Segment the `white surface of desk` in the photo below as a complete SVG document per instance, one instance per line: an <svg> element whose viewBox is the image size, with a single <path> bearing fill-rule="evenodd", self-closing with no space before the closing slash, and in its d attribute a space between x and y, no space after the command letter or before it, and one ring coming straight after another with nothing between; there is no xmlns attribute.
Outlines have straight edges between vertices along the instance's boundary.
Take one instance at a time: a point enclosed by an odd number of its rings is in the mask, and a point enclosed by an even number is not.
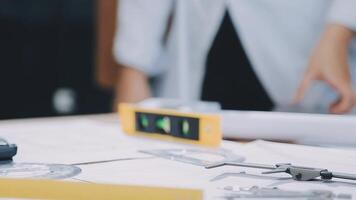
<svg viewBox="0 0 356 200"><path fill-rule="evenodd" d="M333 183L284 181L274 180L278 178L289 177L283 174L269 175L260 175L261 170L232 167L225 167L209 170L202 167L156 157L138 152L139 150L160 149L191 149L195 147L185 145L161 142L142 138L125 136L122 132L116 115L100 115L96 116L84 116L4 121L0 122L0 136L19 146L18 154L15 158L15 162L75 164L83 171L72 180L89 182L177 187L182 188L196 188L204 190L206 199L214 199L222 187L229 186L250 187L256 185L263 187L277 186L282 189L301 191L305 190L316 189L328 190L337 193L343 193L352 194L356 200L356 182L337 180ZM258 141L246 144L224 141L221 148L229 150L234 153L245 157L247 162L252 162L269 164L282 163L292 163L296 165L319 167L342 172L356 173L356 151L291 145ZM77 164L80 163L93 162L113 159L123 159L120 161L93 164ZM225 173L229 173L226 177L216 181L211 180ZM248 175L240 175L243 170ZM205 154L200 157L211 157ZM132 160L124 160L127 158L135 158Z"/></svg>

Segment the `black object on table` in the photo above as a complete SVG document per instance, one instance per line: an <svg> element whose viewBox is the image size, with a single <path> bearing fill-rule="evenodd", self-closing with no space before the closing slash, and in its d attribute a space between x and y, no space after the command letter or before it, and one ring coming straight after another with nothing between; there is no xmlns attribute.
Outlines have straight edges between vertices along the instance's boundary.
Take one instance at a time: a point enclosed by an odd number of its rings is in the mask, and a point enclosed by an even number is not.
<svg viewBox="0 0 356 200"><path fill-rule="evenodd" d="M0 139L0 162L12 161L12 159L17 153L17 145L13 144L10 144L5 140L1 138Z"/></svg>

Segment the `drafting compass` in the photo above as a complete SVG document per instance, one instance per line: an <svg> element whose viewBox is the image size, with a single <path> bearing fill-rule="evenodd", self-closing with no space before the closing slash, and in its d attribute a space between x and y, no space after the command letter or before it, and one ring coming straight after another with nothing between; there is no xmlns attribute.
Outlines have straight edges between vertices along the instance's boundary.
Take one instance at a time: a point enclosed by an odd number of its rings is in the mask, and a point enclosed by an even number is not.
<svg viewBox="0 0 356 200"><path fill-rule="evenodd" d="M309 181L318 178L322 180L331 180L332 178L336 178L352 180L356 180L356 174L351 174L335 172L328 171L327 169L315 168L306 167L300 166L295 166L289 163L282 163L274 165L269 165L252 163L232 162L223 162L219 163L213 164L204 167L208 169L224 166L233 166L253 168L264 169L271 170L269 171L262 172L262 174L285 173L290 174L294 180L301 181Z"/></svg>
<svg viewBox="0 0 356 200"><path fill-rule="evenodd" d="M1 138L0 139L0 163L2 163L12 161L12 159L17 153L17 146L14 144L10 144L5 140Z"/></svg>

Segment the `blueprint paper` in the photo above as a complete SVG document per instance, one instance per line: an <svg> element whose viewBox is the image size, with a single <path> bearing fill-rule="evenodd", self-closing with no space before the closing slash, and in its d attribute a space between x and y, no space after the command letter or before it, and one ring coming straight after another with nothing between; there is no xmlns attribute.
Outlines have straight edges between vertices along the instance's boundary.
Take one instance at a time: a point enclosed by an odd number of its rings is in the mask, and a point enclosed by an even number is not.
<svg viewBox="0 0 356 200"><path fill-rule="evenodd" d="M83 116L79 117L8 121L0 122L0 136L19 146L19 152L15 159L15 163L45 163L74 164L82 170L80 174L76 175L72 180L99 183L108 183L159 186L202 189L205 194L205 199L222 199L221 195L227 193L225 188L250 188L256 186L263 188L279 187L279 189L296 191L321 190L351 195L356 200L356 181L336 180L327 184L319 181L303 182L293 181L288 174L277 174L261 175L262 170L228 166L212 169L206 169L202 166L181 162L176 159L169 159L144 153L143 150L161 150L180 149L182 155L188 154L190 149L203 151L191 156L198 159L220 162L223 158L209 152L222 150L227 153L244 157L246 162L269 164L283 163L287 162L296 165L325 168L339 172L356 173L356 151L351 149L339 149L315 147L259 141L244 144L235 142L223 141L220 149L210 149L167 142L163 142L137 137L129 137L122 133L116 115L106 115L95 117Z"/></svg>
<svg viewBox="0 0 356 200"><path fill-rule="evenodd" d="M68 164L124 158L132 158L138 155L137 150L147 143L147 139L131 137L122 134L117 117L116 115L110 115L111 122L100 121L98 120L93 120L89 117L70 118L54 118L31 120L14 120L9 123L5 122L0 122L0 137L5 137L9 142L18 144L18 154L14 160L18 162L44 162ZM151 144L157 144L152 139ZM165 142L160 145L165 145Z"/></svg>
<svg viewBox="0 0 356 200"><path fill-rule="evenodd" d="M334 192L336 194L342 193L356 195L356 183L351 181L336 180L335 182L326 183L316 182L298 182L290 179L289 175L285 174L265 175L260 174L263 170L232 167L231 166L213 169L206 169L201 167L162 158L152 158L145 160L136 160L125 162L116 162L105 164L82 166L83 172L77 177L92 182L107 182L109 179L115 183L132 184L141 184L154 186L185 187L204 189L209 198L206 199L213 199L221 193L220 189L228 186L241 187L243 188L256 186L263 187L277 187L281 189L297 191L318 190L325 190ZM280 162L292 162L294 164L299 165L328 167L329 169L355 173L355 152L346 150L332 150L323 148L307 147L303 147L296 145L288 145L261 141L257 141L246 145L240 144L224 143L224 147L234 149L234 151L246 156L248 162L254 162L274 164ZM337 159L328 158L325 154L338 157ZM320 160L314 158L320 156ZM284 153L276 153L276 151Z"/></svg>
<svg viewBox="0 0 356 200"><path fill-rule="evenodd" d="M349 145L356 146L356 128L355 124L356 120L356 116L352 115L346 115L316 114L296 113L274 112L248 111L221 111L222 121L222 126L224 137L235 138L258 139L266 139L292 141L300 143L317 144L334 144Z"/></svg>

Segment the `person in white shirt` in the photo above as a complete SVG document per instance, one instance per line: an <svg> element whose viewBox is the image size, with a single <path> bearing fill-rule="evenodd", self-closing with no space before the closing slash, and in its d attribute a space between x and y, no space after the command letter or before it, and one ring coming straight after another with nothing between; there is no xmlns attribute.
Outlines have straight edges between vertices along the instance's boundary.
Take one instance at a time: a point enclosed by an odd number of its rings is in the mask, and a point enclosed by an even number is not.
<svg viewBox="0 0 356 200"><path fill-rule="evenodd" d="M221 102L226 109L256 110L288 110L292 100L299 103L298 109L313 112L322 112L343 113L351 111L356 102L352 78L356 72L356 47L353 38L356 27L356 0L301 0L295 1L273 0L120 0L118 26L114 48L114 57L126 67L121 70L117 89L118 101L134 102L150 97L153 93L149 85L149 77L160 77L154 92L157 96L190 100L216 100ZM222 44L230 45L229 41L224 41L224 34L231 34L231 26L237 34L230 49L237 51L243 50L231 66L226 67L224 53L228 55L228 60L233 59L235 52L227 52ZM253 67L250 69L245 76L246 67ZM214 81L217 87L211 86Z"/></svg>

